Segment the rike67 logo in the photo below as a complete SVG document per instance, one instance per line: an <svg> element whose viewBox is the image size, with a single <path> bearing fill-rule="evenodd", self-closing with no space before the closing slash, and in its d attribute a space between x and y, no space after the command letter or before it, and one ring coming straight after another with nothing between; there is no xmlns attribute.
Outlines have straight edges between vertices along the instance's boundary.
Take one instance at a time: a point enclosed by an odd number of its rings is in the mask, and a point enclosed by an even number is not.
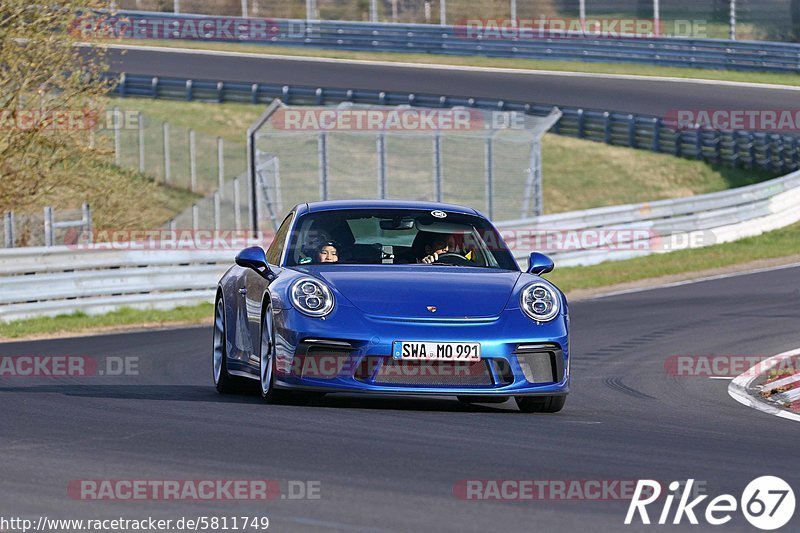
<svg viewBox="0 0 800 533"><path fill-rule="evenodd" d="M659 525L680 524L684 518L692 525L699 524L698 516L708 524L716 527L731 522L733 514L740 510L748 522L753 526L762 530L775 530L784 526L791 520L795 509L795 496L791 486L782 479L774 476L762 476L750 482L745 488L739 500L729 494L722 494L706 502L707 495L699 495L690 500L694 479L689 479L685 484L674 480L668 487L669 491L664 499L660 513L652 518ZM637 518L645 525L651 524L651 517L648 512L648 506L660 500L662 493L661 483L653 480L638 480L624 523L630 526ZM657 505L652 506L650 511L657 511ZM677 498L678 502L673 511L673 504Z"/></svg>

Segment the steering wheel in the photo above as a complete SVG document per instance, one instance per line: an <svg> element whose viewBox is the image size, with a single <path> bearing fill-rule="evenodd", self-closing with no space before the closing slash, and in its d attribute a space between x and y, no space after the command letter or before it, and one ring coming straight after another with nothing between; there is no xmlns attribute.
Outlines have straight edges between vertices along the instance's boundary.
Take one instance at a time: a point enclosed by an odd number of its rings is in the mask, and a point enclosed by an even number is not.
<svg viewBox="0 0 800 533"><path fill-rule="evenodd" d="M474 264L469 259L462 255L457 253L449 252L442 254L438 255L438 259L432 264L441 264L461 266L471 266Z"/></svg>

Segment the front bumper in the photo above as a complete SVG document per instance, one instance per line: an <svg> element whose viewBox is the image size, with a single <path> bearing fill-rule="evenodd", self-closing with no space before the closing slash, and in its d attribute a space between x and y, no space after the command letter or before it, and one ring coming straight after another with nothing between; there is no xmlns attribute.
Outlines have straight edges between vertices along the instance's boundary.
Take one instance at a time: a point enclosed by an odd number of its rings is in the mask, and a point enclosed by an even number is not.
<svg viewBox="0 0 800 533"><path fill-rule="evenodd" d="M276 316L276 350L275 386L283 389L376 394L494 396L558 395L569 393L569 339L566 320L562 314L549 323L536 324L518 310L507 310L498 317L474 319L393 319L366 317L355 308L340 306L324 320L311 318L292 310L281 310ZM397 361L392 358L392 342L403 341L481 342L481 362L463 363L431 361Z"/></svg>

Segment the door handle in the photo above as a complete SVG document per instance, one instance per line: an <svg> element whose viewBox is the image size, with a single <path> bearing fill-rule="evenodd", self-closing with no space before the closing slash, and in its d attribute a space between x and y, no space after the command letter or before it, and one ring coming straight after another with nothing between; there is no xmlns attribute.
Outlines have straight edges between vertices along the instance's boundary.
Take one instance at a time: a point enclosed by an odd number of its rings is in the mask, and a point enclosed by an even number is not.
<svg viewBox="0 0 800 533"><path fill-rule="evenodd" d="M247 289L245 288L239 288L238 291L242 296L245 296L247 293Z"/></svg>

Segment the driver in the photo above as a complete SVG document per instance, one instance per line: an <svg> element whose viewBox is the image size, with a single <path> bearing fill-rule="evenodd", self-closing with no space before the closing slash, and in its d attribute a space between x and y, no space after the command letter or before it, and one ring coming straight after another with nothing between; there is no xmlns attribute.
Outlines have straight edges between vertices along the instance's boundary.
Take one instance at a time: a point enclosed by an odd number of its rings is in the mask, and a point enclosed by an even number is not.
<svg viewBox="0 0 800 533"><path fill-rule="evenodd" d="M418 259L418 262L426 264L432 264L438 261L440 255L448 253L454 248L454 241L453 237L446 234L433 234L424 247L425 256Z"/></svg>

